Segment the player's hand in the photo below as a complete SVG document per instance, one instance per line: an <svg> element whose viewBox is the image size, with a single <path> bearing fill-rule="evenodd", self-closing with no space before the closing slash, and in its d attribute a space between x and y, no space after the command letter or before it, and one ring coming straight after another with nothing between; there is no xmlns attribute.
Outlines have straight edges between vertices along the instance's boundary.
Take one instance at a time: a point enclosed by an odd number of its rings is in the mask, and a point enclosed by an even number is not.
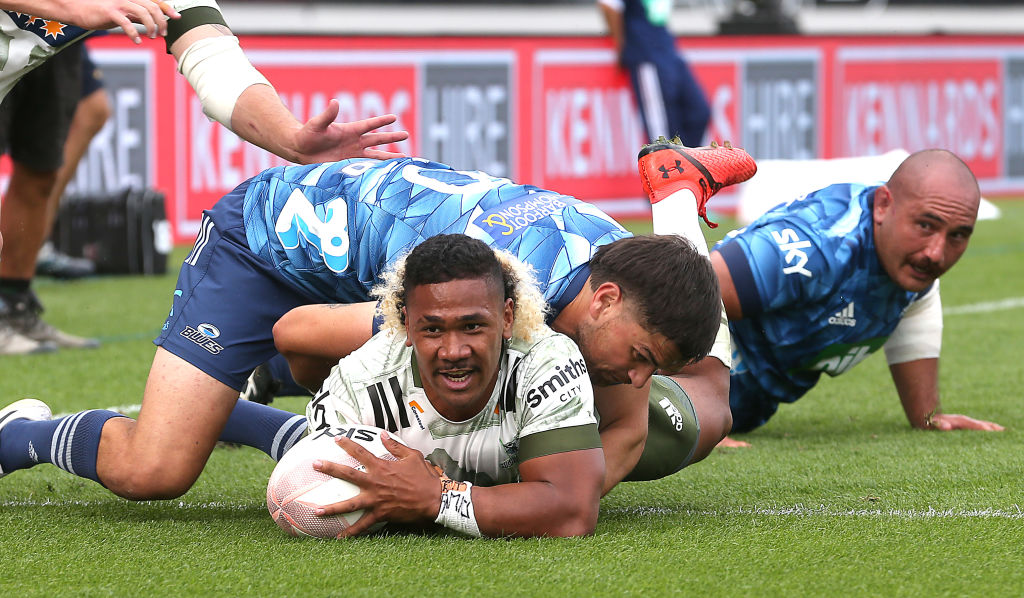
<svg viewBox="0 0 1024 598"><path fill-rule="evenodd" d="M325 162L360 157L383 159L403 157L402 153L373 149L377 146L400 142L408 138L409 134L405 131L377 131L396 122L397 116L392 114L374 117L349 123L334 123L340 109L339 101L332 99L324 111L308 120L295 134L291 150L294 155L293 161L303 164Z"/></svg>
<svg viewBox="0 0 1024 598"><path fill-rule="evenodd" d="M397 442L387 435L382 433L382 443L398 461L381 459L348 438L338 436L336 443L365 466L366 473L326 460L314 462L314 469L356 484L361 488L360 494L348 500L318 508L316 513L321 516L345 513L362 509L364 513L357 522L343 532L343 537L356 536L380 521L407 522L419 522L436 518L440 505L440 475L419 451Z"/></svg>
<svg viewBox="0 0 1024 598"><path fill-rule="evenodd" d="M150 38L167 35L167 18L180 18L180 14L164 0L80 0L74 4L72 15L66 20L70 23L88 29L98 30L120 27L135 44L141 43L141 37L133 23L139 23Z"/></svg>
<svg viewBox="0 0 1024 598"><path fill-rule="evenodd" d="M1003 431L1004 427L996 423L975 419L964 415L954 414L936 414L931 416L928 422L927 429L943 431L964 430Z"/></svg>
<svg viewBox="0 0 1024 598"><path fill-rule="evenodd" d="M718 443L717 447L738 448L750 448L751 444L747 442L739 440L736 440L728 436L726 436Z"/></svg>

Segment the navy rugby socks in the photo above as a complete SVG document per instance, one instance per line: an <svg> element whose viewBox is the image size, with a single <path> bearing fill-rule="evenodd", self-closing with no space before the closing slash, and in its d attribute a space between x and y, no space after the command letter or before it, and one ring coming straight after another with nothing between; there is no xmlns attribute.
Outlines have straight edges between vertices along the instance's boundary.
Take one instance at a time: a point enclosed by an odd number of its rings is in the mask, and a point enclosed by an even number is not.
<svg viewBox="0 0 1024 598"><path fill-rule="evenodd" d="M262 451L277 461L303 436L307 426L306 418L301 415L245 400L238 400L218 440L250 446Z"/></svg>
<svg viewBox="0 0 1024 598"><path fill-rule="evenodd" d="M0 467L5 472L31 467L38 463L51 463L59 468L72 474L99 482L96 472L96 462L101 433L104 424L111 418L125 416L115 412L103 410L90 410L57 419L41 421L27 420L17 420L9 422L2 431L3 438L0 444Z"/></svg>

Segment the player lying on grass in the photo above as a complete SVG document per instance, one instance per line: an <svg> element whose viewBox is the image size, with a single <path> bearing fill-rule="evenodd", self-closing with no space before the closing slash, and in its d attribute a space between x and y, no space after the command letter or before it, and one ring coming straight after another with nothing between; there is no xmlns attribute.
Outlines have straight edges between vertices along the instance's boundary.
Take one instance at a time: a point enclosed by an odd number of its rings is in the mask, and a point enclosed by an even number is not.
<svg viewBox="0 0 1024 598"><path fill-rule="evenodd" d="M365 473L325 460L317 469L360 485L361 491L357 497L324 508L323 515L365 509L365 514L344 535L357 535L378 521L440 524L472 536L575 536L593 533L597 521L604 468L590 382L582 356L570 339L544 326L544 301L527 269L509 253L497 253L481 241L460 234L430 237L400 260L379 293L384 320L383 330L337 365L307 407L310 432L357 423L384 428L400 437L408 447L386 438L384 444L399 461L381 460L343 436L337 442L367 467Z"/></svg>
<svg viewBox="0 0 1024 598"><path fill-rule="evenodd" d="M884 185L837 184L770 210L750 225L731 234L717 246L711 257L720 280L734 348L730 395L734 432L746 432L764 424L781 404L795 402L816 384L821 374L840 375L883 346L905 414L914 428L941 430L1002 430L998 424L941 412L938 384L938 361L941 343L942 317L938 278L956 263L966 249L976 221L980 197L977 181L966 164L947 150L926 150L909 155ZM729 438L727 445L746 445Z"/></svg>
<svg viewBox="0 0 1024 598"><path fill-rule="evenodd" d="M656 469L644 475L665 475L706 456L730 429L726 400L706 390L707 377L649 380L657 369L673 372L707 355L721 318L720 292L710 262L686 240L673 236L633 237L596 207L566 196L474 172L460 172L422 159L402 158L381 162L363 159L270 169L238 186L204 215L196 244L182 265L168 318L161 333L137 421L110 411L92 410L49 422L49 409L38 401L20 402L0 410L0 474L48 461L77 475L98 481L117 495L134 499L172 498L181 495L194 483L219 438L258 447L277 459L305 430L304 418L246 401L232 417L239 393L252 370L275 354L272 326L289 310L305 304L369 302L370 290L389 263L425 239L440 233L465 232L511 252L536 269L546 299L552 307L552 327L579 342L592 378L608 386L595 393L607 461L615 464L605 481L606 490L633 470L645 445L649 406L660 430L669 435L666 449L654 452ZM645 163L659 176L660 191L688 195L691 225L696 226L696 210L720 187L752 176L755 164L743 150L721 148L667 149L666 165L657 163L663 149L647 151ZM341 337L327 340L354 343L344 355L369 339L374 303L362 303L353 313L354 331L340 327ZM323 330L336 330L337 321L324 319Z"/></svg>

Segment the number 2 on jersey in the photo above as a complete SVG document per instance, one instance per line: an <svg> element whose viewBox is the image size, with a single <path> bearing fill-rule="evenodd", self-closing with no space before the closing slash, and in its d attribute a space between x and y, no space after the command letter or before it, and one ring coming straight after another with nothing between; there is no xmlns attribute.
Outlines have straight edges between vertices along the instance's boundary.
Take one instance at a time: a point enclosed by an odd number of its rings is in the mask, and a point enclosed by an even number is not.
<svg viewBox="0 0 1024 598"><path fill-rule="evenodd" d="M335 198L319 206L324 217L317 213L317 209L299 189L295 189L288 198L275 224L275 232L285 249L294 249L300 246L300 237L317 249L327 267L334 272L343 272L349 265L349 240L347 228L347 204L343 198Z"/></svg>

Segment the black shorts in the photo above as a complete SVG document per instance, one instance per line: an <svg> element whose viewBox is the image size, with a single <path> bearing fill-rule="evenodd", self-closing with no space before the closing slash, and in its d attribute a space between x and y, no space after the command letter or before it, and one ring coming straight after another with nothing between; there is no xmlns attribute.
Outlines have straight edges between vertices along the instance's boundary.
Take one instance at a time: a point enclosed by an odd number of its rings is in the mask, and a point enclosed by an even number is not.
<svg viewBox="0 0 1024 598"><path fill-rule="evenodd" d="M0 152L9 154L13 160L36 171L56 171L63 163L63 148L74 113L81 95L82 43L73 43L24 76L11 91L0 106Z"/></svg>

